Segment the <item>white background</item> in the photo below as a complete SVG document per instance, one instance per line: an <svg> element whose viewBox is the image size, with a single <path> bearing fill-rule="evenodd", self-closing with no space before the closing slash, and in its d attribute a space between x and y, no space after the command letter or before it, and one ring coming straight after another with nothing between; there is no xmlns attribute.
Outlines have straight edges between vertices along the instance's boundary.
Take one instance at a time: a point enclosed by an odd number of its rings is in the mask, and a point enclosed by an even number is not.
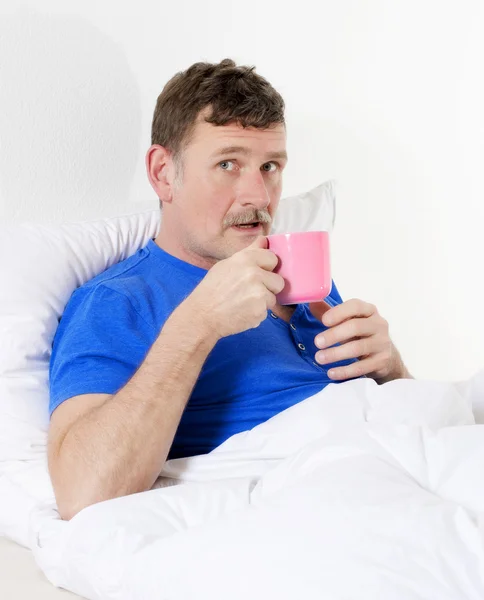
<svg viewBox="0 0 484 600"><path fill-rule="evenodd" d="M4 0L0 3L0 218L4 221L73 221L132 213L158 205L144 173L144 153L149 146L152 111L164 83L176 72L199 60L217 61L228 56L243 64L254 64L286 98L290 161L283 195L299 192L331 177L339 181L337 225L333 237L333 274L344 298L359 297L374 302L389 321L392 335L411 371L420 378L463 379L484 365L484 313L482 305L482 260L484 256L484 183L481 175L484 164L484 3L479 0L390 0L294 2L151 0L123 3L112 0L20 2Z"/></svg>

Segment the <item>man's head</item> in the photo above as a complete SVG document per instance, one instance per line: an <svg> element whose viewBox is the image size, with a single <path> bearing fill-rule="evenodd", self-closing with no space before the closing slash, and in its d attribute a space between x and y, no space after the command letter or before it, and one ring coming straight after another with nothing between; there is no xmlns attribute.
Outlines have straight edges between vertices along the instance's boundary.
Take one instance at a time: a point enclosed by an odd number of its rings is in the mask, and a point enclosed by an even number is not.
<svg viewBox="0 0 484 600"><path fill-rule="evenodd" d="M152 125L152 145L147 153L146 162L149 179L163 206L162 226L157 241L164 249L188 262L207 268L250 244L257 235L267 234L281 195L282 172L287 162L283 99L273 87L252 68L236 66L233 61L227 59L218 64L198 63L171 78L158 98Z"/></svg>

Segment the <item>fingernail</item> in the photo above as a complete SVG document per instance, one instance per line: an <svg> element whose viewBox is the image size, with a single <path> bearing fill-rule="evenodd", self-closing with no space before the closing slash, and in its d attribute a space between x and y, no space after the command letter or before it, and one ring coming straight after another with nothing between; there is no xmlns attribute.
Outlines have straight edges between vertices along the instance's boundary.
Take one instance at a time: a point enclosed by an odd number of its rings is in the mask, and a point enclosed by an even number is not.
<svg viewBox="0 0 484 600"><path fill-rule="evenodd" d="M333 378L335 374L335 371L333 369L329 369L331 370L328 370L328 376L331 378Z"/></svg>
<svg viewBox="0 0 484 600"><path fill-rule="evenodd" d="M325 338L320 336L316 340L316 346L319 348L324 348L326 344Z"/></svg>
<svg viewBox="0 0 484 600"><path fill-rule="evenodd" d="M316 361L322 364L323 363L325 359L325 354L322 352L320 351L316 353Z"/></svg>

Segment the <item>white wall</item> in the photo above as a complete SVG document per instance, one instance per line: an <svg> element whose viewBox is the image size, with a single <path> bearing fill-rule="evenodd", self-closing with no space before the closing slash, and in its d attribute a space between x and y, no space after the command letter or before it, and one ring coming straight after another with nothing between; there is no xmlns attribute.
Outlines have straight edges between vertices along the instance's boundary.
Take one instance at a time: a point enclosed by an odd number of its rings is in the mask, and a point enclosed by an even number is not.
<svg viewBox="0 0 484 600"><path fill-rule="evenodd" d="M123 4L112 0L75 2L45 0L41 3L3 0L0 11L0 219L52 221L91 219L133 212L156 206L156 199L144 175L144 153L149 145L151 118L156 98L169 76L198 60L216 61L229 56L242 63L254 64L281 91L287 102L290 162L284 194L291 194L331 177L339 181L337 228L333 237L333 273L344 297L360 297L375 302L390 322L393 337L416 376L444 379L466 377L484 365L484 312L482 308L482 260L484 256L484 183L481 175L484 156L484 95L482 58L484 54L484 4L479 0L372 0L266 3L255 0L215 2L142 0Z"/></svg>

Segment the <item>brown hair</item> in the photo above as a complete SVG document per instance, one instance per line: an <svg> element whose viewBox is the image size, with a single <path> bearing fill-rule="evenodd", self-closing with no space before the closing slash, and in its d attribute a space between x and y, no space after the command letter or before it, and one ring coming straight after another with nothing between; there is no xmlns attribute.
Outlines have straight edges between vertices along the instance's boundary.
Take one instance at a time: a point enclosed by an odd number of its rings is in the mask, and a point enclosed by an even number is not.
<svg viewBox="0 0 484 600"><path fill-rule="evenodd" d="M280 94L271 86L267 80L255 72L255 67L237 66L233 60L226 59L217 64L199 62L194 64L185 71L177 73L165 86L157 100L152 123L151 141L168 149L177 155L189 141L200 112L207 107L211 109L205 118L207 122L219 126L234 122L243 127L253 127L264 129L276 124L284 123L284 102Z"/></svg>

